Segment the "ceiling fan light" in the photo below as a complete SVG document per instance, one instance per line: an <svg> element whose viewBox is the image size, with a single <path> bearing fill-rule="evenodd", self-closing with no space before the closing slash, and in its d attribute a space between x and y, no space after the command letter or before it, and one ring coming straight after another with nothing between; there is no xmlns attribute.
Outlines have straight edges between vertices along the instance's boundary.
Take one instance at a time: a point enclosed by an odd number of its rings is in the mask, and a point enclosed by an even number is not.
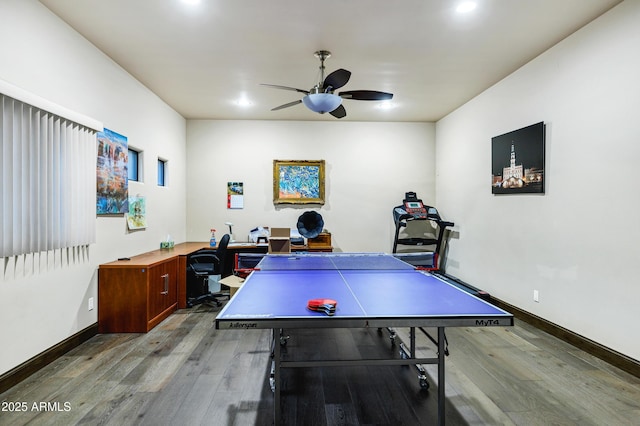
<svg viewBox="0 0 640 426"><path fill-rule="evenodd" d="M325 113L330 112L336 109L341 103L343 99L339 96L334 94L328 93L314 93L304 96L302 100L305 106L311 110L318 113Z"/></svg>

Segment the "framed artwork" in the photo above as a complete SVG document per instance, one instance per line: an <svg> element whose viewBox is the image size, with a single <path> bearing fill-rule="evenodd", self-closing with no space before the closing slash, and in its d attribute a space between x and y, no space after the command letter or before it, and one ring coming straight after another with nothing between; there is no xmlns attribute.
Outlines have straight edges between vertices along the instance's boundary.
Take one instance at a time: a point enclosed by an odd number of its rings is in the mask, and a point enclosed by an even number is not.
<svg viewBox="0 0 640 426"><path fill-rule="evenodd" d="M544 193L545 131L545 126L543 121L535 124L492 138L492 194Z"/></svg>
<svg viewBox="0 0 640 426"><path fill-rule="evenodd" d="M124 136L105 128L102 132L97 133L98 154L97 159L97 198L96 202L98 215L123 214L129 212L128 199L128 146L127 137Z"/></svg>
<svg viewBox="0 0 640 426"><path fill-rule="evenodd" d="M303 160L299 161L293 160L274 160L273 165L273 198L274 204L324 204L325 200L325 164L324 160L313 161Z"/></svg>
<svg viewBox="0 0 640 426"><path fill-rule="evenodd" d="M242 209L244 205L243 194L243 182L227 182L227 209Z"/></svg>
<svg viewBox="0 0 640 426"><path fill-rule="evenodd" d="M129 197L128 203L129 211L127 217L127 225L129 230L135 230L144 229L147 227L146 214L146 201L144 196L140 196Z"/></svg>

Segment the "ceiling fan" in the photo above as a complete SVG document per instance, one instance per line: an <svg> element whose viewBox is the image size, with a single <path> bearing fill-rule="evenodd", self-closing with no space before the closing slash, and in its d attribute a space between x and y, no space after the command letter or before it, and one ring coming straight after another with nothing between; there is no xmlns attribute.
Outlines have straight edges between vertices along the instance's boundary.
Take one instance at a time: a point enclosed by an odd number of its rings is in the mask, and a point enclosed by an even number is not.
<svg viewBox="0 0 640 426"><path fill-rule="evenodd" d="M267 84L261 84L261 85L274 88L294 91L306 94L302 99L291 102L275 107L270 111L275 111L293 106L302 103L312 111L322 114L328 113L337 118L342 118L346 116L346 111L342 103L342 99L362 100L371 101L379 101L392 99L393 94L384 92L369 90L364 90L342 91L335 95L334 91L346 85L350 78L351 72L344 69L339 69L330 73L325 78L324 75L325 68L324 61L331 56L331 52L324 50L319 50L314 54L320 61L320 78L318 83L309 90L304 90L286 86Z"/></svg>

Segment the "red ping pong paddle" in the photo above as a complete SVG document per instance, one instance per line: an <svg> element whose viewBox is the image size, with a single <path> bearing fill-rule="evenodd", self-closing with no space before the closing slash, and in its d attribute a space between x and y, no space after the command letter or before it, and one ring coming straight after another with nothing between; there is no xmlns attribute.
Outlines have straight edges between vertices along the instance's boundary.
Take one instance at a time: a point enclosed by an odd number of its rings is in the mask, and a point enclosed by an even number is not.
<svg viewBox="0 0 640 426"><path fill-rule="evenodd" d="M337 303L334 299L327 299L321 298L323 299L313 299L309 300L307 304L307 308L313 311L322 312L330 316L335 314Z"/></svg>

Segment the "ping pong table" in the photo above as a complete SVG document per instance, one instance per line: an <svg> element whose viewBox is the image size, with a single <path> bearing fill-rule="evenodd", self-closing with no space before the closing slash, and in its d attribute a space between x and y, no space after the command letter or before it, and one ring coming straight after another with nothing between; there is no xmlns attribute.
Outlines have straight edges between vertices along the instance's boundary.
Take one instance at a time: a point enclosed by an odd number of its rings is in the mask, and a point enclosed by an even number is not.
<svg viewBox="0 0 640 426"><path fill-rule="evenodd" d="M436 364L438 373L438 425L444 425L445 379L446 327L513 326L513 315L427 272L421 271L389 254L379 253L306 253L292 254L266 255L216 317L216 329L272 329L273 340L271 384L274 395L274 425L281 425L280 369L286 368L347 366L412 365L418 367L421 387L429 387L422 364ZM285 344L282 329L315 328L359 328L363 327L389 328L394 327L409 327L410 348L401 343L401 358L381 359L282 360L281 346ZM428 337L437 345L437 356L429 358L416 357L415 334L416 327L427 334L423 327L437 328L437 338ZM334 299L337 303L335 313L329 315L308 309L307 301L320 298Z"/></svg>

